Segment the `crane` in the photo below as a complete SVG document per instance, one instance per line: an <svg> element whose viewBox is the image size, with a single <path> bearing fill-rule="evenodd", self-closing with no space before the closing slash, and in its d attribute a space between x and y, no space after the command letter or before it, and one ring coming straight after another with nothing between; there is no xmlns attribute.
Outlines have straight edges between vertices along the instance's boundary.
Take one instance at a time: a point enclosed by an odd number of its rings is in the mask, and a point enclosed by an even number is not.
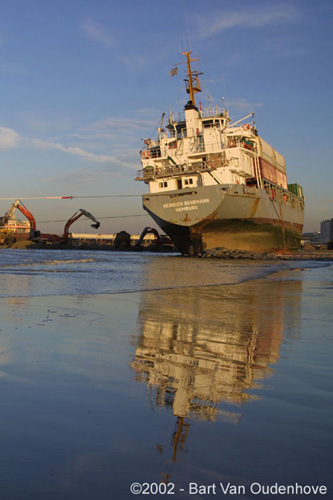
<svg viewBox="0 0 333 500"><path fill-rule="evenodd" d="M72 217L67 221L65 225L63 234L61 235L56 234L40 233L34 241L42 242L64 243L64 244L68 243L69 235L69 229L72 224L77 221L80 217L84 216L90 219L95 223L90 226L97 230L100 226L100 222L96 220L96 218L89 212L84 209L80 209L74 213Z"/></svg>
<svg viewBox="0 0 333 500"><path fill-rule="evenodd" d="M90 219L94 222L91 226L92 228L97 229L100 227L100 222L96 220L94 216L89 212L83 209L79 209L79 211L74 214L67 222L64 229L63 240L62 242L68 242L69 233L69 229L72 224L77 220L84 215L86 217Z"/></svg>
<svg viewBox="0 0 333 500"><path fill-rule="evenodd" d="M64 228L64 232L62 235L47 233L41 233L36 227L36 221L34 216L22 202L18 199L13 203L11 207L4 216L0 218L0 244L10 244L14 241L13 230L1 229L1 227L5 226L13 215L17 208L29 221L30 225L30 232L29 239L35 242L39 242L68 243L70 226L81 217L84 216L95 222L90 226L96 229L100 228L100 222L96 220L94 216L89 212L83 209L79 209L66 223Z"/></svg>
<svg viewBox="0 0 333 500"><path fill-rule="evenodd" d="M29 220L30 224L30 232L29 239L34 240L39 237L40 231L37 231L36 227L36 223L35 219L33 215L22 202L18 199L13 203L11 207L4 216L0 218L0 244L12 244L15 240L13 230L9 229L2 229L8 222L12 217L16 209L19 209L24 216Z"/></svg>

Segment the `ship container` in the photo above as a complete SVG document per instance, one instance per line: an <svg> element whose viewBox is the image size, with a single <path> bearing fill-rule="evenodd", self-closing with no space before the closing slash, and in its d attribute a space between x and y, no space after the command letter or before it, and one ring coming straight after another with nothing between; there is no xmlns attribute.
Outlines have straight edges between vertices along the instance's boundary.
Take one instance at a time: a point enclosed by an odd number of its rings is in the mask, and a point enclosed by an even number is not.
<svg viewBox="0 0 333 500"><path fill-rule="evenodd" d="M303 191L302 187L298 184L296 183L292 183L294 184L288 184L288 191L289 191L294 194L300 198L303 198Z"/></svg>
<svg viewBox="0 0 333 500"><path fill-rule="evenodd" d="M262 178L266 179L272 182L277 185L287 189L287 182L285 161L284 157L262 138L258 136L258 145L259 161Z"/></svg>

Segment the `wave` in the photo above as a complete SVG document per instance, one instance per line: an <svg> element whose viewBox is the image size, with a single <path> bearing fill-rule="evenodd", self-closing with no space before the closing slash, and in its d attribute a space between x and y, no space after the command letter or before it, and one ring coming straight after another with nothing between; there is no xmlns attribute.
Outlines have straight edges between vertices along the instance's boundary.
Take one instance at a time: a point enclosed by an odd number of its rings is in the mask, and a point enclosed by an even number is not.
<svg viewBox="0 0 333 500"><path fill-rule="evenodd" d="M91 258L87 258L83 259L68 259L57 260L59 259L54 260L38 261L34 262L32 261L21 263L15 263L0 265L0 271L1 273L1 269L9 269L29 267L38 266L46 266L66 264L78 264L91 262L95 262L95 259Z"/></svg>

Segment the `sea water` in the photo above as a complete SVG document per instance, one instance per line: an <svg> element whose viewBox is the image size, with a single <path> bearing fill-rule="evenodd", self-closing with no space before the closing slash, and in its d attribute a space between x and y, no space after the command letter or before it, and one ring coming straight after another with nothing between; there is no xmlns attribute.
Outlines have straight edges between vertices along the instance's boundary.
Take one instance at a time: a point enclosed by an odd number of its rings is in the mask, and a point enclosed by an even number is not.
<svg viewBox="0 0 333 500"><path fill-rule="evenodd" d="M331 263L308 262L192 259L172 254L161 254L52 250L1 250L0 255L0 376L1 492L4 499L127 499L144 495L181 499L200 498L331 498L332 422L332 300L333 276Z"/></svg>

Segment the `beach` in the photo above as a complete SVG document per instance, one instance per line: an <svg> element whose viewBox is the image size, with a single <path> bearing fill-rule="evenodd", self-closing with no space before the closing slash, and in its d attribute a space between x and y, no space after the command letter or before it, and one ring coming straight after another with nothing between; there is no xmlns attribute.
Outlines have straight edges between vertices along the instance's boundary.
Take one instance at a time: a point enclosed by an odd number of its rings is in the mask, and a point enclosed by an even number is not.
<svg viewBox="0 0 333 500"><path fill-rule="evenodd" d="M1 475L2 495L7 500L18 499L106 500L116 498L128 499L147 494L159 497L170 495L178 499L219 497L240 499L282 497L330 498L332 447L332 356L331 310L333 279L331 262L249 261L190 259L178 256L109 252L8 250L1 250L0 274L3 284L0 295L1 446Z"/></svg>

